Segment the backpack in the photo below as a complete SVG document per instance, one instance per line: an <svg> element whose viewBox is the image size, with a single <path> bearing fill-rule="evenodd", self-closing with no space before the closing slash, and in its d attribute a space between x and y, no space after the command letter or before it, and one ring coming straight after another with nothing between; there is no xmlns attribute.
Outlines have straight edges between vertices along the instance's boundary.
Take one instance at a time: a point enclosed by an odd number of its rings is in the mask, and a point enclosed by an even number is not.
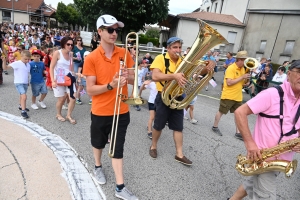
<svg viewBox="0 0 300 200"><path fill-rule="evenodd" d="M297 133L297 130L295 129L295 125L297 122L299 118L300 114L300 105L299 105L295 118L294 122L294 126L293 126L292 130L287 133L284 134L283 131L282 127L283 123L283 105L284 101L283 96L284 98L284 93L280 85L274 87L277 89L280 99L280 111L279 115L268 115L263 113L259 113L259 114L261 117L272 118L278 118L280 120L281 134L280 138L279 139L278 144L279 144L283 137L286 136L290 136Z"/></svg>

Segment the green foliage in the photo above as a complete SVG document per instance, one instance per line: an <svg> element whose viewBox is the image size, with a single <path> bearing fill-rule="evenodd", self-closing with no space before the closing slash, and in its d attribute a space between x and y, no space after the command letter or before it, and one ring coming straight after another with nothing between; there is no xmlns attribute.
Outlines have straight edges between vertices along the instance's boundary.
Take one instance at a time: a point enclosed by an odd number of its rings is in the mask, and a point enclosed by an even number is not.
<svg viewBox="0 0 300 200"><path fill-rule="evenodd" d="M159 38L159 34L160 34L158 29L152 28L151 28L148 30L147 31L145 35L149 38Z"/></svg>
<svg viewBox="0 0 300 200"><path fill-rule="evenodd" d="M167 18L168 12L168 8L169 0L115 0L74 0L74 2L79 11L81 12L89 24L95 27L96 21L99 16L105 14L109 14L114 16L125 24L124 30L127 30L122 34L126 34L130 30L137 31L143 28L144 24L153 24L158 22Z"/></svg>
<svg viewBox="0 0 300 200"><path fill-rule="evenodd" d="M142 44L147 44L148 42L152 42L154 46L158 46L159 44L159 39L155 38L149 38L145 36L142 37L141 35L139 38L139 43Z"/></svg>
<svg viewBox="0 0 300 200"><path fill-rule="evenodd" d="M69 15L67 11L67 8L65 4L61 2L59 2L57 6L56 17L58 22L62 23L66 22L66 19L68 19Z"/></svg>

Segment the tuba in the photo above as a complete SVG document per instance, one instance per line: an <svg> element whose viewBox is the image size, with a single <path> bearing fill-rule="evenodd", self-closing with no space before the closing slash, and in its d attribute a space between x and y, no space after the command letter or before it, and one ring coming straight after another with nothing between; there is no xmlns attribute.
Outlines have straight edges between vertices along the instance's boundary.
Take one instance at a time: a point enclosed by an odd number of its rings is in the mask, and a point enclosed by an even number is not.
<svg viewBox="0 0 300 200"><path fill-rule="evenodd" d="M266 149L262 149L261 151L262 159L261 159L254 161L248 160L245 156L239 155L238 154L236 165L235 167L237 171L241 174L245 176L250 176L270 171L279 171L284 172L287 178L291 177L292 175L295 171L297 167L297 160L290 161L282 160L274 160L266 161L266 159L270 158L275 157L281 154L292 151L292 148L299 144L300 144L300 138L296 138L279 144L274 147Z"/></svg>
<svg viewBox="0 0 300 200"><path fill-rule="evenodd" d="M199 26L199 33L188 54L184 57L182 61L174 73L183 73L187 81L186 85L182 89L175 80L169 81L166 83L161 93L164 104L168 106L172 109L183 109L188 106L195 97L208 82L212 77L214 72L210 71L199 81L198 77L206 66L205 62L199 60L204 56L208 50L217 45L223 43L228 43L226 39L219 33L205 22L199 19L197 19ZM183 92L187 95L182 101L177 98L182 95Z"/></svg>

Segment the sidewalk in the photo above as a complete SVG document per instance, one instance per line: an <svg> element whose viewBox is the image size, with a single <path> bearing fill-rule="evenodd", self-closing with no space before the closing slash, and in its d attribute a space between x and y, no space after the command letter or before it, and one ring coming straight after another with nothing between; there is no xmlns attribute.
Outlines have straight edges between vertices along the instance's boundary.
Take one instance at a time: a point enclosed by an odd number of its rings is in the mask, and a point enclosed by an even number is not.
<svg viewBox="0 0 300 200"><path fill-rule="evenodd" d="M80 160L76 152L68 143L58 136L46 130L37 124L24 120L19 117L0 111L0 199L12 200L19 199L54 199L52 200L61 199L65 200L72 199L93 199L97 200L106 199L100 187L95 185L88 171L84 165Z"/></svg>
<svg viewBox="0 0 300 200"><path fill-rule="evenodd" d="M67 199L72 199L69 187L65 179L61 175L63 171L56 157L50 149L28 131L26 129L4 119L0 118L1 129L0 130L0 150L1 154L0 165L0 199Z"/></svg>

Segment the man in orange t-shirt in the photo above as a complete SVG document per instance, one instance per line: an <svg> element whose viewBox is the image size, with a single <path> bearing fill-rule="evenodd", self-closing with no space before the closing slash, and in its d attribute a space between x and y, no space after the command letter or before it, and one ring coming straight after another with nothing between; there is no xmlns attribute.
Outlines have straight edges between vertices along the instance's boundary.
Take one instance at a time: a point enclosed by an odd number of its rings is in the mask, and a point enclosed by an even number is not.
<svg viewBox="0 0 300 200"><path fill-rule="evenodd" d="M108 140L108 136L111 131L112 126L118 81L120 81L120 90L122 87L122 94L128 96L127 81L132 82L134 78L134 74L133 70L121 70L121 76L119 77L120 70L124 65L130 68L135 64L128 51L125 62L125 48L120 48L114 45L120 30L125 25L121 22L116 20L116 18L110 15L103 15L98 18L96 25L98 29L98 33L101 37L101 42L100 46L88 55L85 59L83 69L83 73L86 77L86 84L87 93L92 97L91 120L91 141L95 162L94 176L99 184L106 184L106 179L102 169L101 156L104 148ZM115 152L112 159L112 166L114 170L116 181L115 195L120 198L125 199L138 199L124 186L123 169L123 154L126 132L130 121L129 110L129 106L121 101L115 148Z"/></svg>

